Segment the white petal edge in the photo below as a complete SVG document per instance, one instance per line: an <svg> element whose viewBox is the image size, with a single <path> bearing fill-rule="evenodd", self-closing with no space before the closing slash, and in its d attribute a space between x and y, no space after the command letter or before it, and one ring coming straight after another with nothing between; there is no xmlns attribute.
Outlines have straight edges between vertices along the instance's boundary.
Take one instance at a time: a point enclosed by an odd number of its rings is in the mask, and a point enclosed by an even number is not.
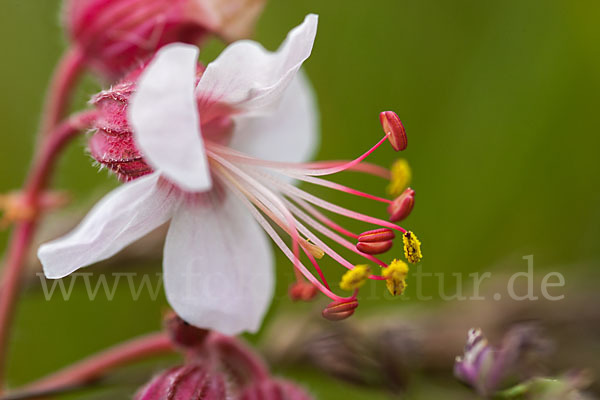
<svg viewBox="0 0 600 400"><path fill-rule="evenodd" d="M242 114L234 117L235 125L230 147L249 155L263 160L298 163L305 162L313 157L318 145L320 137L319 132L320 118L316 98L312 87L305 73L301 69L285 92L280 105L275 113L264 116L249 116Z"/></svg>
<svg viewBox="0 0 600 400"><path fill-rule="evenodd" d="M201 195L201 200L193 204L182 204L172 220L166 240L164 256L164 280L167 299L177 314L192 325L202 328L215 330L228 335L236 335L246 331L255 333L259 328L273 296L274 285L273 258L271 246L262 230L240 201L230 192L226 192L226 199L210 192Z"/></svg>
<svg viewBox="0 0 600 400"><path fill-rule="evenodd" d="M276 107L284 92L305 60L310 56L317 31L318 16L310 13L302 24L290 31L286 39L275 53L270 52L255 41L238 41L227 47L215 61L209 64L200 80L197 90L201 103L201 110L209 108L214 103L224 103L236 110L252 114L262 114L270 112Z"/></svg>
<svg viewBox="0 0 600 400"><path fill-rule="evenodd" d="M111 192L98 202L76 228L66 236L44 244L39 248L38 253L46 278L57 279L67 276L78 269L109 258L131 243L163 224L172 216L180 197L173 187L160 179L159 175L155 173L123 185Z"/></svg>
<svg viewBox="0 0 600 400"><path fill-rule="evenodd" d="M197 47L180 43L175 43L162 48L140 77L129 107L128 117L134 132L134 138L145 159L152 167L185 191L198 192L207 190L212 186L212 182L201 132L196 98L195 94L196 70L199 51Z"/></svg>

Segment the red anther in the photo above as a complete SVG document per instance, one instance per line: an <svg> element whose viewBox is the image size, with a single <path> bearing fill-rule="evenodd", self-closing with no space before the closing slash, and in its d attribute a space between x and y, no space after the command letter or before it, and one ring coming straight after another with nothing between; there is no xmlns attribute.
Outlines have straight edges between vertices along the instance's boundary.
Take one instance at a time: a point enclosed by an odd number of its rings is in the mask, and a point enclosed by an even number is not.
<svg viewBox="0 0 600 400"><path fill-rule="evenodd" d="M410 214L412 210L414 205L414 200L415 192L412 188L408 188L389 205L387 210L390 216L390 221L395 222L400 221L406 218Z"/></svg>
<svg viewBox="0 0 600 400"><path fill-rule="evenodd" d="M328 305L322 312L322 316L327 319L331 321L339 321L347 318L354 314L355 310L358 306L358 301L355 299L351 299L353 300L334 301Z"/></svg>
<svg viewBox="0 0 600 400"><path fill-rule="evenodd" d="M392 239L387 241L379 242L357 242L356 248L363 253L374 255L375 254L379 254L384 253L391 248L393 244Z"/></svg>
<svg viewBox="0 0 600 400"><path fill-rule="evenodd" d="M302 282L298 281L291 285L289 289L288 293L290 297L293 301L310 301L316 296L318 292L318 288L312 284L307 282Z"/></svg>
<svg viewBox="0 0 600 400"><path fill-rule="evenodd" d="M360 242L379 242L393 240L395 237L395 233L391 229L385 228L376 229L364 232L359 235L358 240Z"/></svg>
<svg viewBox="0 0 600 400"><path fill-rule="evenodd" d="M405 129L401 121L395 112L391 111L380 112L380 121L384 131L388 137L388 139L395 151L401 151L407 149L407 137Z"/></svg>

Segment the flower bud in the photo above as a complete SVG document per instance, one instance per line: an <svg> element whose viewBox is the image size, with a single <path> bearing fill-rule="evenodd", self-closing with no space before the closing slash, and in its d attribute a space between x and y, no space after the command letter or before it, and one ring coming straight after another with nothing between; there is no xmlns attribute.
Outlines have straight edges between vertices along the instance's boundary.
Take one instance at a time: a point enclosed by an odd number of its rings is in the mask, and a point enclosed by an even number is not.
<svg viewBox="0 0 600 400"><path fill-rule="evenodd" d="M218 1L206 0L67 0L65 10L65 21L71 38L79 50L86 64L111 80L118 78L147 58L164 45L175 42L198 44L210 34L214 33L232 40L245 36L251 31L255 21L263 7L265 0L222 0Z"/></svg>
<svg viewBox="0 0 600 400"><path fill-rule="evenodd" d="M348 300L334 301L327 305L327 306L322 312L322 316L326 319L332 321L339 321L347 318L354 314L355 310L358 306L358 301L355 299Z"/></svg>
<svg viewBox="0 0 600 400"><path fill-rule="evenodd" d="M149 383L138 391L134 398L136 400L187 400L195 398L201 398L207 400L225 400L231 398L228 394L225 378L220 374L199 365L187 365L185 366L175 367L160 374Z"/></svg>
<svg viewBox="0 0 600 400"><path fill-rule="evenodd" d="M415 192L412 188L408 188L399 196L388 206L387 210L390 216L390 221L395 222L400 221L404 219L409 216L414 206L414 200Z"/></svg>
<svg viewBox="0 0 600 400"><path fill-rule="evenodd" d="M303 389L288 381L279 379L267 379L256 383L245 388L238 397L239 400L311 400L312 398Z"/></svg>
<svg viewBox="0 0 600 400"><path fill-rule="evenodd" d="M391 230L386 228L382 228L361 233L358 238L358 242L356 248L360 251L367 254L378 254L386 252L392 247L395 236L394 232Z"/></svg>
<svg viewBox="0 0 600 400"><path fill-rule="evenodd" d="M384 131L388 137L388 139L395 151L401 151L406 149L407 145L407 138L405 129L401 121L395 112L391 111L380 112L380 121Z"/></svg>
<svg viewBox="0 0 600 400"><path fill-rule="evenodd" d="M288 293L290 297L293 301L308 301L312 300L316 296L319 291L317 287L312 284L308 282L302 281L297 281L290 286Z"/></svg>
<svg viewBox="0 0 600 400"><path fill-rule="evenodd" d="M151 173L152 169L143 159L134 142L133 133L127 119L127 109L129 105L129 101L135 90L135 81L139 76L143 68L139 68L127 76L119 83L93 97L91 102L99 112L94 125L95 131L88 143L90 153L95 160L115 173L119 179L126 182Z"/></svg>

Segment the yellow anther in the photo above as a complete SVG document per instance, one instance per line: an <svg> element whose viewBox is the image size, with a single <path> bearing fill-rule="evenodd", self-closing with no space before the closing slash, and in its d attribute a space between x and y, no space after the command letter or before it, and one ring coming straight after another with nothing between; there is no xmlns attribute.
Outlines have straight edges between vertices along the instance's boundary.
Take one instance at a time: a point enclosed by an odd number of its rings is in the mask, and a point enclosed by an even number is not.
<svg viewBox="0 0 600 400"><path fill-rule="evenodd" d="M399 196L409 185L411 181L412 174L411 169L408 163L405 159L399 159L394 162L391 168L391 177L390 182L387 188L387 193L394 197Z"/></svg>
<svg viewBox="0 0 600 400"><path fill-rule="evenodd" d="M340 283L340 287L344 290L354 290L359 288L364 285L367 279L370 274L370 268L366 265L356 265L353 269L348 271L344 274Z"/></svg>
<svg viewBox="0 0 600 400"><path fill-rule="evenodd" d="M311 239L302 239L300 242L303 248L310 253L313 257L317 259L321 259L324 257L325 253L320 247L314 244L309 240Z"/></svg>
<svg viewBox="0 0 600 400"><path fill-rule="evenodd" d="M421 248L420 250L421 243L413 232L409 231L403 235L404 249L406 259L411 263L414 264L418 263L422 258Z"/></svg>
<svg viewBox="0 0 600 400"><path fill-rule="evenodd" d="M386 280L386 284L387 288L392 295L396 296L402 294L406 287L406 281L405 279L408 273L409 269L408 265L404 262L400 260L394 259L387 268L383 269L382 275Z"/></svg>

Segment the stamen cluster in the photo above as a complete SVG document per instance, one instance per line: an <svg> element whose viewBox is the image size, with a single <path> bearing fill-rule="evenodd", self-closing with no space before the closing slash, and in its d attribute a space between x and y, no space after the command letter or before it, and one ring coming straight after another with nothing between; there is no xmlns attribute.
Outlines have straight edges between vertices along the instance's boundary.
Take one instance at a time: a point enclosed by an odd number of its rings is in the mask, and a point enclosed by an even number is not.
<svg viewBox="0 0 600 400"><path fill-rule="evenodd" d="M407 264L396 259L389 265L375 256L392 249L395 232L400 232L403 237L405 255L408 263L417 264L422 257L420 243L415 234L394 223L408 217L414 205L414 190L407 188L410 181L410 170L406 161L395 164L391 171L363 161L377 148L392 137L398 142L406 143L404 128L400 131L390 130L375 146L353 161L329 161L299 164L266 161L253 158L221 145L206 141L207 154L214 174L239 197L265 231L295 266L297 281L289 291L294 300L312 299L316 291L308 290L310 284L334 301L322 312L324 317L331 320L343 319L353 314L358 304L357 293L367 280L385 280L388 290L394 295L402 294L406 285L408 270ZM391 221L386 221L339 206L291 184L289 180L297 180L373 200L387 205ZM394 194L401 193L395 200L378 197L322 178L343 171L354 171L389 180ZM342 290L354 291L351 296L341 296L334 293L320 264L330 258L348 270L339 283ZM353 252L358 256L381 267L383 271L382 275L372 275L369 265L351 263L322 239L327 239ZM377 228L358 234L346 229L326 215L321 210L377 226ZM280 234L281 230L291 238L291 246L287 245ZM300 260L303 253L313 271ZM392 118L396 113L386 112L386 121Z"/></svg>

